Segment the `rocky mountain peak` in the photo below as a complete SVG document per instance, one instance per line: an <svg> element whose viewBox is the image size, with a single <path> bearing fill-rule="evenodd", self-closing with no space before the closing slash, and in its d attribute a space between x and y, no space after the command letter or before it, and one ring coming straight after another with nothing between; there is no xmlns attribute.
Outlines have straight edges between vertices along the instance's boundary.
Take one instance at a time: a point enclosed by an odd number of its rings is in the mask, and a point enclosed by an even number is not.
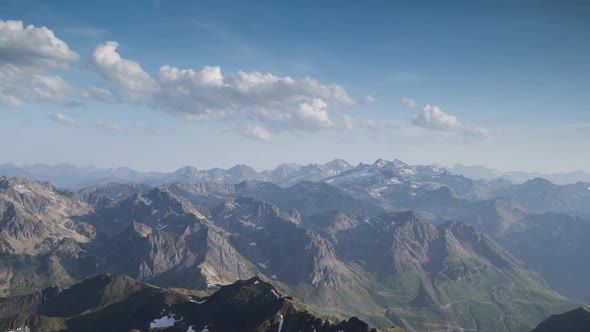
<svg viewBox="0 0 590 332"><path fill-rule="evenodd" d="M373 163L373 167L379 169L387 166L391 163L383 159L378 159Z"/></svg>
<svg viewBox="0 0 590 332"><path fill-rule="evenodd" d="M189 176L197 174L199 171L198 169L192 166L188 165L183 167L182 167L173 172L173 174Z"/></svg>
<svg viewBox="0 0 590 332"><path fill-rule="evenodd" d="M330 169L340 171L347 170L353 168L349 163L344 160L340 159L335 159L331 161L324 164L323 166Z"/></svg>
<svg viewBox="0 0 590 332"><path fill-rule="evenodd" d="M396 158L397 159L394 159L392 163L395 167L399 168L403 168L410 167L408 164Z"/></svg>

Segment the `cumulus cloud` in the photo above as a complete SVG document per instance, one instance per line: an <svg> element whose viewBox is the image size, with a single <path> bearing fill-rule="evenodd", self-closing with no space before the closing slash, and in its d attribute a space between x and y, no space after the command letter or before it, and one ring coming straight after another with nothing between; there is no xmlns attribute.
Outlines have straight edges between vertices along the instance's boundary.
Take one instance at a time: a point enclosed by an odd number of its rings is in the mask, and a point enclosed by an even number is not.
<svg viewBox="0 0 590 332"><path fill-rule="evenodd" d="M112 41L98 46L93 53L93 61L96 69L101 76L124 90L129 98L134 100L143 98L157 91L159 87L155 80L147 73L143 70L139 63L121 58L117 51L118 43Z"/></svg>
<svg viewBox="0 0 590 332"><path fill-rule="evenodd" d="M99 87L91 87L81 92L81 97L85 99L104 101L110 102L113 98L112 94L109 90Z"/></svg>
<svg viewBox="0 0 590 332"><path fill-rule="evenodd" d="M422 111L415 115L412 120L412 125L434 130L459 133L466 136L471 136L484 137L489 135L489 133L486 129L482 128L467 126L459 121L455 116L444 112L438 107L427 104Z"/></svg>
<svg viewBox="0 0 590 332"><path fill-rule="evenodd" d="M240 71L225 75L219 66L208 66L199 70L179 68L167 65L161 66L156 76L147 73L138 62L122 58L118 51L117 42L108 42L97 47L93 54L93 66L103 78L118 89L120 99L144 104L150 107L191 119L204 120L232 121L252 124L256 128L274 132L290 130L314 130L335 127L334 117L338 105L348 106L356 103L342 86L332 84L323 84L313 78L307 77L297 79L287 76L278 76L269 73Z"/></svg>
<svg viewBox="0 0 590 332"><path fill-rule="evenodd" d="M413 99L405 97L403 97L401 102L402 106L406 107L407 108L415 108L417 105L416 101Z"/></svg>
<svg viewBox="0 0 590 332"><path fill-rule="evenodd" d="M272 137L271 133L269 132L265 129L259 126L253 125L249 125L242 128L242 134L250 138L262 141L270 141Z"/></svg>
<svg viewBox="0 0 590 332"><path fill-rule="evenodd" d="M53 121L59 124L70 126L74 124L76 122L73 119L66 116L61 113L51 113L50 115L49 113L49 118Z"/></svg>
<svg viewBox="0 0 590 332"><path fill-rule="evenodd" d="M0 21L0 104L7 106L18 107L27 102L53 102L63 104L72 104L71 95L76 91L70 85L59 76L48 72L52 70L65 68L79 60L78 54L72 51L66 43L55 36L53 32L46 27L24 26L22 21Z"/></svg>
<svg viewBox="0 0 590 332"><path fill-rule="evenodd" d="M377 101L376 98L370 95L368 95L366 96L360 100L359 101L358 103L364 105L369 105L373 104Z"/></svg>
<svg viewBox="0 0 590 332"><path fill-rule="evenodd" d="M0 20L0 62L4 63L34 65L46 65L56 68L64 68L79 60L78 54L72 51L65 42L57 38L52 31L45 27L37 27L30 25L25 27L22 21L4 21Z"/></svg>

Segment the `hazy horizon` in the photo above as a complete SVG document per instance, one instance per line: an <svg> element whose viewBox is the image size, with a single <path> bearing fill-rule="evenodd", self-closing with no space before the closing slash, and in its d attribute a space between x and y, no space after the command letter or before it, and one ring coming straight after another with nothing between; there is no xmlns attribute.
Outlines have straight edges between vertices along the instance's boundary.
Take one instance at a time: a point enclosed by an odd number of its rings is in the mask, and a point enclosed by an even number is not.
<svg viewBox="0 0 590 332"><path fill-rule="evenodd" d="M126 168L142 172L147 172L170 173L185 167L193 167L199 170L206 170L215 168L226 169L242 165L250 167L259 172L268 171L273 170L282 165L291 164L301 165L303 166L312 164L321 165L328 163L335 160L342 160L354 167L360 164L372 164L379 160L392 161L399 160L411 166L434 166L449 169L456 167L480 167L495 171L502 173L522 173L550 175L574 173L579 171L587 173L590 172L582 168L563 171L550 172L502 169L495 168L484 165L468 165L457 163L450 165L446 165L434 162L430 163L413 163L400 158L377 158L373 160L367 160L355 162L342 158L334 158L329 160L305 162L291 161L293 162L282 162L267 168L261 168L241 162L221 166L217 165L210 167L200 167L196 165L189 164L181 165L168 169L163 169L137 168L124 165L104 166L77 164L70 162L65 162L51 163L39 162L18 164L11 162L2 162L0 159L0 165L12 165L16 167L22 167L40 165L52 166L67 165L82 168L94 168L98 170L104 170L122 168Z"/></svg>

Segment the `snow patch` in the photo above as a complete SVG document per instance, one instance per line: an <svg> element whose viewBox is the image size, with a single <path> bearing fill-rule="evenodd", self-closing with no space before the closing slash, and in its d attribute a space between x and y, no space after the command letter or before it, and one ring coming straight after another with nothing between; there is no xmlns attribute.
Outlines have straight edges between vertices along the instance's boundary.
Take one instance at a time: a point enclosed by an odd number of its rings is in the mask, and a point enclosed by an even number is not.
<svg viewBox="0 0 590 332"><path fill-rule="evenodd" d="M277 280L277 275L275 274L274 273L271 277L272 279Z"/></svg>
<svg viewBox="0 0 590 332"><path fill-rule="evenodd" d="M277 332L281 332L283 326L284 320L284 318L281 314L280 316L280 320L278 330Z"/></svg>
<svg viewBox="0 0 590 332"><path fill-rule="evenodd" d="M260 283L257 279L254 283L254 285L256 285L260 284Z"/></svg>
<svg viewBox="0 0 590 332"><path fill-rule="evenodd" d="M206 299L204 300L199 301L195 300L190 300L191 303L200 304L202 304L206 302L207 301Z"/></svg>
<svg viewBox="0 0 590 332"><path fill-rule="evenodd" d="M162 328L175 326L173 325L177 322L178 322L182 321L182 317L178 320L177 320L172 316L174 315L169 315L158 319L153 320L150 324L150 328Z"/></svg>
<svg viewBox="0 0 590 332"><path fill-rule="evenodd" d="M158 224L157 229L159 231L164 229L169 225L164 225L160 226Z"/></svg>
<svg viewBox="0 0 590 332"><path fill-rule="evenodd" d="M251 246L255 246L258 245L254 242L250 242L249 245Z"/></svg>
<svg viewBox="0 0 590 332"><path fill-rule="evenodd" d="M400 179L393 177L395 178L391 178L385 182L389 183L387 184L398 184L402 183L398 180Z"/></svg>
<svg viewBox="0 0 590 332"><path fill-rule="evenodd" d="M191 326L189 326L186 332L196 332L193 328L192 324Z"/></svg>
<svg viewBox="0 0 590 332"><path fill-rule="evenodd" d="M267 268L268 261L264 263L257 263L257 265L258 265L264 269L268 269Z"/></svg>
<svg viewBox="0 0 590 332"><path fill-rule="evenodd" d="M271 289L271 293L278 299L280 298L280 295L273 289Z"/></svg>
<svg viewBox="0 0 590 332"><path fill-rule="evenodd" d="M404 175L414 175L417 173L414 170L406 168L404 168L399 171L399 172Z"/></svg>
<svg viewBox="0 0 590 332"><path fill-rule="evenodd" d="M144 197L140 197L140 201L144 204L148 206L150 206L153 202L148 198Z"/></svg>

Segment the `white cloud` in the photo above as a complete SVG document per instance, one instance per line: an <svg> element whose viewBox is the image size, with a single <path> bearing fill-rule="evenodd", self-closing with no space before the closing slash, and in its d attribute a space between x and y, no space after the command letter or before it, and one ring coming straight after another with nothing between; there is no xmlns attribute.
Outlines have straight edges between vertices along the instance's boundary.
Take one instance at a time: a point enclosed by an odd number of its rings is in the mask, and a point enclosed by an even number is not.
<svg viewBox="0 0 590 332"><path fill-rule="evenodd" d="M249 125L245 127L243 127L241 132L247 137L263 141L270 141L272 137L271 133L262 127L253 125Z"/></svg>
<svg viewBox="0 0 590 332"><path fill-rule="evenodd" d="M337 110L337 105L348 106L356 103L344 88L338 85L327 85L309 77L297 79L287 76L278 76L268 73L239 71L236 73L224 75L220 67L208 66L200 70L182 69L167 65L161 66L157 76L152 76L142 69L139 63L122 58L117 51L118 43L108 42L97 47L93 55L93 64L100 75L116 87L121 94L120 98L136 102L177 115L196 120L245 121L253 123L262 128L270 128L274 131L299 130L315 130L334 127L333 117Z"/></svg>
<svg viewBox="0 0 590 332"><path fill-rule="evenodd" d="M417 105L416 101L413 99L405 97L403 97L401 102L402 106L406 107L407 108L415 108Z"/></svg>
<svg viewBox="0 0 590 332"><path fill-rule="evenodd" d="M72 63L77 62L79 58L78 54L70 50L67 44L56 37L52 31L45 27L37 27L30 25L25 27L22 21L4 21L0 20L0 63L4 63L34 65L47 65L54 68L66 68Z"/></svg>
<svg viewBox="0 0 590 332"><path fill-rule="evenodd" d="M71 64L79 60L78 54L72 51L66 43L56 37L52 31L45 27L24 26L22 21L0 21L0 104L17 108L27 102L51 102L63 104L73 104L71 96L75 93L74 89L58 75L49 73L50 70L67 68Z"/></svg>
<svg viewBox="0 0 590 332"><path fill-rule="evenodd" d="M61 113L51 113L50 115L49 113L49 118L55 122L59 124L61 124L69 126L73 125L76 122L73 119L66 116Z"/></svg>
<svg viewBox="0 0 590 332"><path fill-rule="evenodd" d="M99 120L95 122L95 126L99 128L104 129L115 131L120 131L122 130L122 126L121 128L120 124L108 121L103 120Z"/></svg>
<svg viewBox="0 0 590 332"><path fill-rule="evenodd" d="M13 107L19 107L28 102L52 102L66 105L74 103L69 96L75 91L71 86L60 77L56 75L50 75L37 68L7 64L2 64L0 67L0 103Z"/></svg>
<svg viewBox="0 0 590 332"><path fill-rule="evenodd" d="M92 87L88 89L87 89L81 93L81 97L85 99L97 100L104 101L112 101L113 95L112 97L112 93L108 90L100 87Z"/></svg>
<svg viewBox="0 0 590 332"><path fill-rule="evenodd" d="M111 41L104 44L99 45L95 50L93 54L93 60L94 66L100 75L107 80L124 89L126 96L133 100L138 100L150 95L158 90L158 84L150 75L143 70L139 63L121 58L117 51L118 43Z"/></svg>
<svg viewBox="0 0 590 332"><path fill-rule="evenodd" d="M360 100L359 101L358 103L364 105L369 105L373 104L377 101L376 98L370 95L368 95L366 96Z"/></svg>
<svg viewBox="0 0 590 332"><path fill-rule="evenodd" d="M415 115L412 120L412 124L415 126L436 130L459 133L468 136L484 137L489 135L489 133L486 129L467 126L462 123L454 116L444 112L438 107L427 104L422 111Z"/></svg>
<svg viewBox="0 0 590 332"><path fill-rule="evenodd" d="M348 115L344 115L343 118L342 122L344 127L348 129L353 129L357 127L357 122L353 117Z"/></svg>
<svg viewBox="0 0 590 332"><path fill-rule="evenodd" d="M327 110L327 105L325 101L319 98L315 98L311 103L304 102L299 104L299 108L297 113L302 126L306 126L319 128L324 127L329 127L333 125Z"/></svg>
<svg viewBox="0 0 590 332"><path fill-rule="evenodd" d="M413 119L413 124L417 126L432 129L442 130L449 131L457 131L463 129L463 124L458 121L456 117L451 115L444 112L438 107L427 104L424 108L422 112L418 113Z"/></svg>

